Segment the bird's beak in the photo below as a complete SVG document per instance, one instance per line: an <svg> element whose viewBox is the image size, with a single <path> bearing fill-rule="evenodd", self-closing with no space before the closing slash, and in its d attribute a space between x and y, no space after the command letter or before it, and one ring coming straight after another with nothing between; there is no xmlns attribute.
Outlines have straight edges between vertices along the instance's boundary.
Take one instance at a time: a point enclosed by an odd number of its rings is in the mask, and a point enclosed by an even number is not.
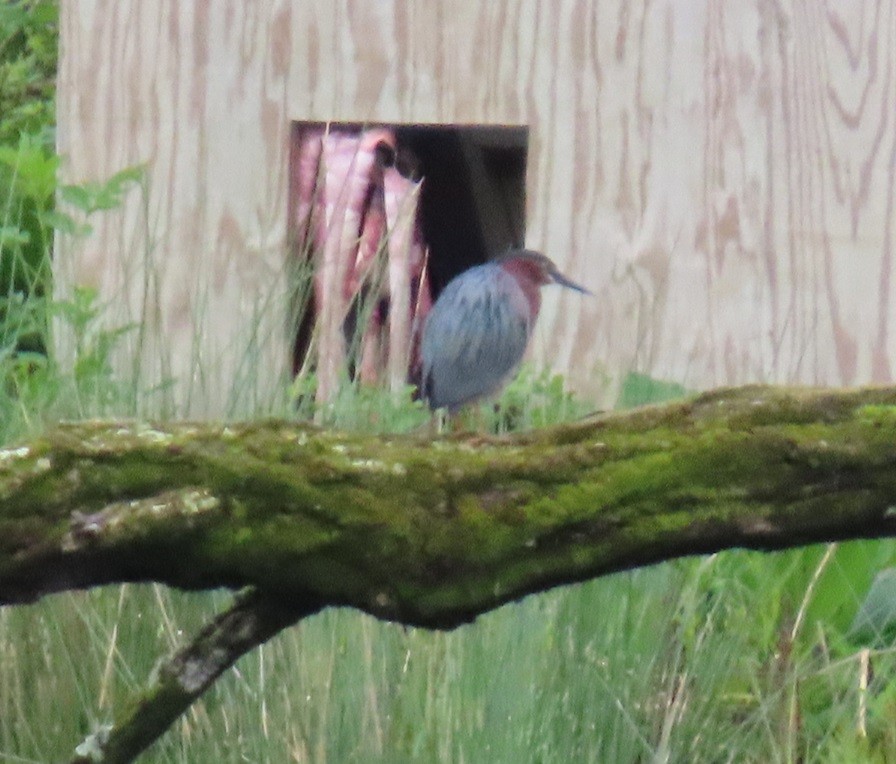
<svg viewBox="0 0 896 764"><path fill-rule="evenodd" d="M594 296L592 292L583 286L571 280L555 269L549 274L555 282L561 285L588 295Z"/></svg>

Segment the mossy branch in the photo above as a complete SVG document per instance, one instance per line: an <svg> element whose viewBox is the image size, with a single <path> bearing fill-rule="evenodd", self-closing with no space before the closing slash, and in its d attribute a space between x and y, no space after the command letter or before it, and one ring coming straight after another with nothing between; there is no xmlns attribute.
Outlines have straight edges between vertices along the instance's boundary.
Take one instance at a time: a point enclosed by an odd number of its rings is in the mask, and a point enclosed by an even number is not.
<svg viewBox="0 0 896 764"><path fill-rule="evenodd" d="M284 603L313 601L355 607L385 619L435 628L453 627L507 601L546 588L668 558L735 547L773 549L832 539L886 536L896 534L896 388L841 391L750 387L710 393L684 402L614 414L505 439L377 437L330 432L280 421L235 425L90 422L62 425L20 446L0 451L0 604L31 601L53 591L125 581L156 581L183 588L252 586Z"/></svg>
<svg viewBox="0 0 896 764"><path fill-rule="evenodd" d="M287 626L327 605L350 605L382 618L436 628L453 627L507 601L557 585L678 556L735 547L774 549L827 540L896 535L896 388L838 391L752 387L719 391L679 403L596 417L573 424L499 440L468 436L430 440L411 436L374 437L324 431L283 421L235 425L90 422L62 425L27 443L0 451L0 604L28 602L55 591L126 581L157 581L184 588L253 587L161 668L147 690L123 710L117 722L80 745L77 761L129 761L154 740L236 659Z"/></svg>

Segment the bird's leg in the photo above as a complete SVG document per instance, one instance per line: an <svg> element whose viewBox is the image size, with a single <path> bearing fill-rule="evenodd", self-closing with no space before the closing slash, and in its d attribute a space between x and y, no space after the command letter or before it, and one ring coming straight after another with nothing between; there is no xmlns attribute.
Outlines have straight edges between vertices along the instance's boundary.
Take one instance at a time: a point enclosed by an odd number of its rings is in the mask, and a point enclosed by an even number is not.
<svg viewBox="0 0 896 764"><path fill-rule="evenodd" d="M468 419L470 431L482 435L488 435L493 433L488 432L487 423L481 405L473 405L468 408Z"/></svg>
<svg viewBox="0 0 896 764"><path fill-rule="evenodd" d="M467 406L460 411L452 415L453 414L445 413L445 421L448 430L451 434L456 435L464 433L469 433L482 435L486 435L486 422L479 405L474 404Z"/></svg>

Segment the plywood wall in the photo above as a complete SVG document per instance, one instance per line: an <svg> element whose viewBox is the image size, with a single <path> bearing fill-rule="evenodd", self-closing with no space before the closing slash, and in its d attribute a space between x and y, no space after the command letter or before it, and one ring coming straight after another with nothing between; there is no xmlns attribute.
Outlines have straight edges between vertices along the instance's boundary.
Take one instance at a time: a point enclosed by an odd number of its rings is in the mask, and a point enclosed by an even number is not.
<svg viewBox="0 0 896 764"><path fill-rule="evenodd" d="M290 120L524 124L530 127L527 245L544 250L598 295L593 300L548 290L534 355L568 374L580 391L606 405L627 371L635 370L698 388L757 381L847 384L892 380L895 356L894 177L896 170L896 4L891 0L636 0L523 0L406 2L402 0L197 0L188 3L129 0L69 0L63 3L58 137L67 180L102 178L129 164L147 163L148 185L80 242L61 242L58 289L64 294L75 283L93 283L113 305L115 320L144 322L144 378L175 377L177 402L193 413L238 413L281 386L289 358L281 324Z"/></svg>

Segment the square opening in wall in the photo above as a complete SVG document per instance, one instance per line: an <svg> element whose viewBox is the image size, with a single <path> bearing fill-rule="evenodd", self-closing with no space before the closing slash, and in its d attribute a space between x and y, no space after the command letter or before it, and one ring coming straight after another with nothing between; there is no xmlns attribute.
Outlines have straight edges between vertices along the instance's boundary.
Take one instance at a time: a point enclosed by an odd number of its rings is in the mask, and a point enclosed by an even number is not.
<svg viewBox="0 0 896 764"><path fill-rule="evenodd" d="M409 383L416 384L419 377L419 336L428 310L443 287L458 273L525 243L525 183L529 130L522 126L365 125L354 123L297 122L293 125L290 151L289 210L294 317L293 373L315 372L317 401L329 401L340 382L348 378L400 390Z"/></svg>

